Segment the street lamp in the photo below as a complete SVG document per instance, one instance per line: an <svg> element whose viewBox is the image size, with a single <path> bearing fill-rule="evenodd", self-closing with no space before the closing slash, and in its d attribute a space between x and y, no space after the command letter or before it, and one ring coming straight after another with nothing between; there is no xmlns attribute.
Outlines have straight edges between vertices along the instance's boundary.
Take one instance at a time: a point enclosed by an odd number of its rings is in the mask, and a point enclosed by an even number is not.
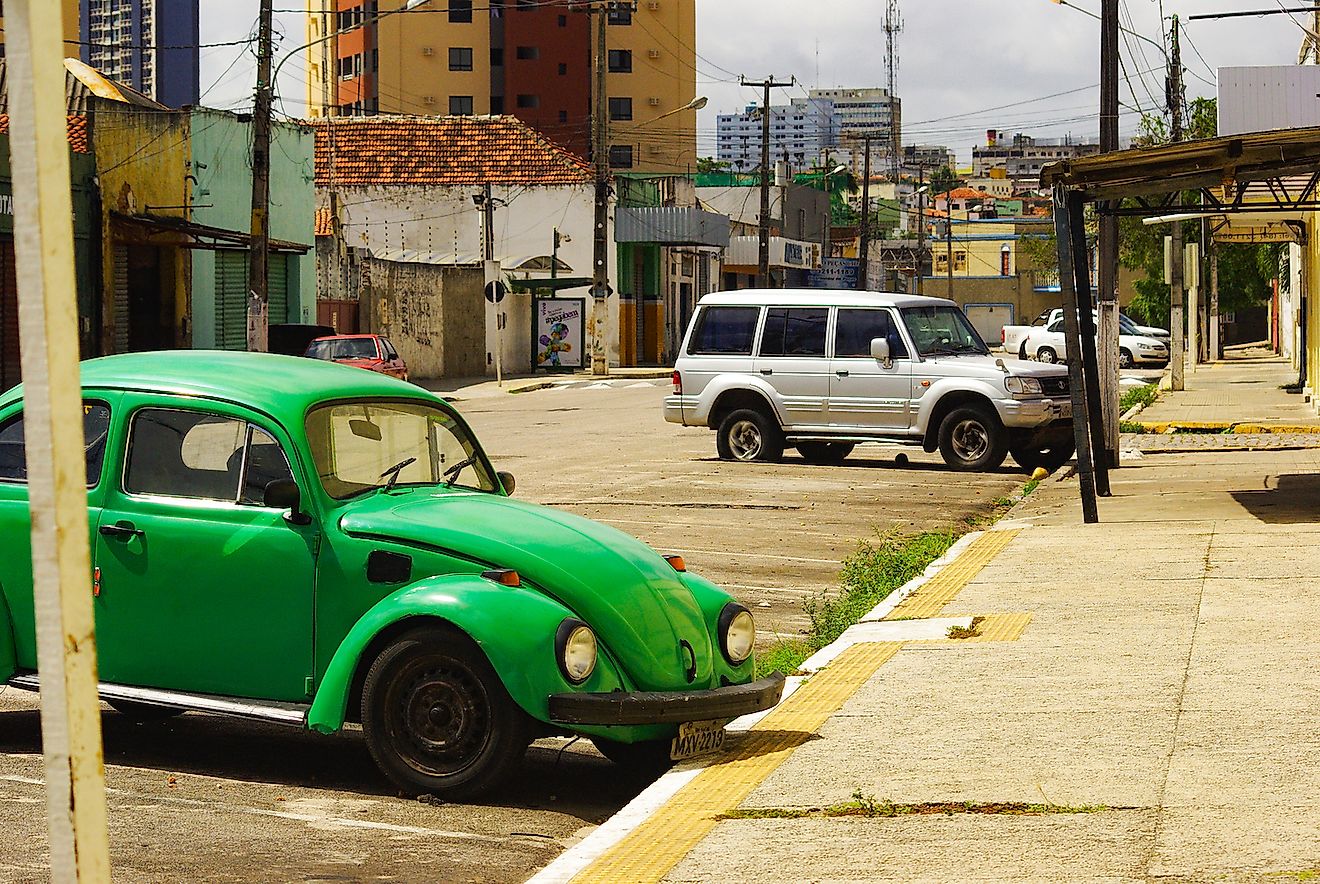
<svg viewBox="0 0 1320 884"><path fill-rule="evenodd" d="M924 195L929 191L930 185L922 184L913 192L917 199L917 209L918 213L917 226L916 286L916 291L918 295L922 294L923 282L925 229L924 218ZM924 167L919 167L919 174L924 174Z"/></svg>

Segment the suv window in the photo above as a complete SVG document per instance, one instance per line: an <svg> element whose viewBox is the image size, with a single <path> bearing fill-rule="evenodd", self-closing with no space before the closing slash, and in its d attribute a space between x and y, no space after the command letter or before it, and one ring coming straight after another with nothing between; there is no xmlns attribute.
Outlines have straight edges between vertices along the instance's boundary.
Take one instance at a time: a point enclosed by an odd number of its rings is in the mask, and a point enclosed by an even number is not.
<svg viewBox="0 0 1320 884"><path fill-rule="evenodd" d="M261 506L265 487L270 481L293 478L288 463L277 442L264 431L240 419L189 411L144 408L133 417L124 489L129 493L205 499Z"/></svg>
<svg viewBox="0 0 1320 884"><path fill-rule="evenodd" d="M689 353L696 355L751 355L760 308L751 306L712 306L703 308L689 347Z"/></svg>
<svg viewBox="0 0 1320 884"><path fill-rule="evenodd" d="M909 358L902 337L898 333L889 310L880 309L863 309L840 308L837 313L835 357L871 357L870 341L875 338L885 338L889 344L892 358Z"/></svg>
<svg viewBox="0 0 1320 884"><path fill-rule="evenodd" d="M769 308L760 350L760 356L824 356L828 315L828 308Z"/></svg>
<svg viewBox="0 0 1320 884"><path fill-rule="evenodd" d="M83 423L85 450L86 480L88 488L95 486L99 481L102 470L110 421L110 408L101 402L83 402ZM26 483L28 479L25 449L24 418L20 413L0 427L0 481Z"/></svg>

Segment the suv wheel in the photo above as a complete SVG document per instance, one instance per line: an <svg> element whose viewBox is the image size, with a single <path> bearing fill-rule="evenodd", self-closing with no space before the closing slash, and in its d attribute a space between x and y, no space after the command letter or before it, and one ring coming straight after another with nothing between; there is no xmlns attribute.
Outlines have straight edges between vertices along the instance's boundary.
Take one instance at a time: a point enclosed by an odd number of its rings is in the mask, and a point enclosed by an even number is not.
<svg viewBox="0 0 1320 884"><path fill-rule="evenodd" d="M846 442L818 442L798 442L796 447L803 459L812 464L835 465L842 463L855 447L854 443Z"/></svg>
<svg viewBox="0 0 1320 884"><path fill-rule="evenodd" d="M721 422L717 434L717 452L722 459L744 461L777 461L782 457L784 444L782 434L776 422L762 411L751 409L740 409L731 413Z"/></svg>
<svg viewBox="0 0 1320 884"><path fill-rule="evenodd" d="M1040 467L1052 473L1068 462L1075 453L1075 440L1069 435L1066 439L1061 438L1052 444L1041 445L1011 446L1010 452L1014 460L1027 472L1031 472Z"/></svg>
<svg viewBox="0 0 1320 884"><path fill-rule="evenodd" d="M992 470L1001 465L1007 453L1006 431L996 416L983 407L975 406L965 406L953 409L941 422L939 432L939 449L946 464L956 470L965 471Z"/></svg>
<svg viewBox="0 0 1320 884"><path fill-rule="evenodd" d="M1054 364L1058 362L1057 352L1052 348L1047 346L1039 349L1037 353L1037 358L1041 363Z"/></svg>

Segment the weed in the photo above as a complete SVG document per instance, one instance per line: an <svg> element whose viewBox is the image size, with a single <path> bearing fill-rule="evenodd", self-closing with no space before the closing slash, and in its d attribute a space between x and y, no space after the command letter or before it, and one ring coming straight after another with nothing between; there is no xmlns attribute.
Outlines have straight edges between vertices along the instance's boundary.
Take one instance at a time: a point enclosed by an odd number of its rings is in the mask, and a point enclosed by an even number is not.
<svg viewBox="0 0 1320 884"><path fill-rule="evenodd" d="M736 809L720 815L717 819L757 819L780 818L785 819L854 817L887 818L911 815L957 814L1013 815L1085 814L1138 809L1130 807L1113 807L1101 804L1079 805L1032 804L1023 802L932 802L900 804L863 794L860 789L853 792L851 801L820 808L758 808ZM1296 876L1296 880L1310 880L1314 872L1287 873Z"/></svg>
<svg viewBox="0 0 1320 884"><path fill-rule="evenodd" d="M1154 384L1145 385L1128 389L1121 396L1119 406L1119 413L1122 414L1139 404L1148 408L1158 397L1158 387Z"/></svg>
<svg viewBox="0 0 1320 884"><path fill-rule="evenodd" d="M981 635L980 626L984 621L984 616L974 616L969 627L963 627L955 625L948 628L947 635L948 639L960 640L973 638Z"/></svg>
<svg viewBox="0 0 1320 884"><path fill-rule="evenodd" d="M1120 421L1119 428L1121 433L1130 434L1146 434L1148 431L1141 423L1133 421Z"/></svg>
<svg viewBox="0 0 1320 884"><path fill-rule="evenodd" d="M992 500L992 505L998 508L1011 508L1015 503L1014 499L1007 497L999 497Z"/></svg>
<svg viewBox="0 0 1320 884"><path fill-rule="evenodd" d="M1025 485L1022 493L1022 497L1025 498L1034 492L1039 486L1041 480L1035 479L1030 479Z"/></svg>

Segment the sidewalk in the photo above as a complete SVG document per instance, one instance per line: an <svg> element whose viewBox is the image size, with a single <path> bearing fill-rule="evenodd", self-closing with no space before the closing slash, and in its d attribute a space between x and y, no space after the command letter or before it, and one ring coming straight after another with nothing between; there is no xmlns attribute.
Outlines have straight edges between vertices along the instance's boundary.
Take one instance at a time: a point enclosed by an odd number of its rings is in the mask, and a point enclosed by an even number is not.
<svg viewBox="0 0 1320 884"><path fill-rule="evenodd" d="M1282 387L1297 382L1298 373L1289 362L1258 346L1228 348L1223 361L1200 366L1184 375L1184 392L1166 395L1139 415L1138 421L1152 431L1161 432L1169 426L1192 428L1226 428L1237 425L1237 431L1259 432L1320 431L1320 419L1314 406L1300 394L1286 392Z"/></svg>
<svg viewBox="0 0 1320 884"><path fill-rule="evenodd" d="M614 382L626 380L645 380L671 377L673 368L659 367L612 367L608 375L595 375L588 371L506 375L501 383L493 377L453 378L430 379L417 381L419 385L448 399L455 401L539 390L562 385L575 385L594 382Z"/></svg>
<svg viewBox="0 0 1320 884"><path fill-rule="evenodd" d="M1315 624L1320 618L1320 497L1320 450L1154 453L1113 474L1114 497L1100 500L1100 525L1082 526L1075 480L1048 481L993 530L959 547L951 561L902 599L877 609L874 622L850 630L853 643L746 734L731 735L725 754L704 769L680 767L533 881L950 881L954 880L1295 881L1320 877L1320 667L1315 666ZM982 616L971 638L947 639L947 623L966 624ZM1225 409L1181 403L1168 393L1168 407L1203 407L1211 419L1234 419ZM1260 369L1248 366L1220 378L1228 385Z"/></svg>

